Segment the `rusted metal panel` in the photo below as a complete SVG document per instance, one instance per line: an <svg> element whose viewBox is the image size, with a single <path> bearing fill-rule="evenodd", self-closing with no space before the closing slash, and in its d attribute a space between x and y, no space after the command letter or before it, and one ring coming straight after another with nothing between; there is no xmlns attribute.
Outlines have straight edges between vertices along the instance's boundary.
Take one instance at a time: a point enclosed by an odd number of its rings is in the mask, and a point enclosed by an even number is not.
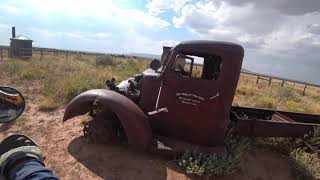
<svg viewBox="0 0 320 180"><path fill-rule="evenodd" d="M121 122L125 130L130 146L134 149L138 150L145 151L149 149L152 143L152 136L150 126L145 115L138 106L126 97L118 93L111 91L103 89L93 89L80 94L71 101L66 108L63 120L64 121L76 116L85 114L90 111L94 102L96 102L97 106L97 111L110 112L114 112L117 116Z"/></svg>
<svg viewBox="0 0 320 180"><path fill-rule="evenodd" d="M211 146L224 144L224 140L225 132L229 123L229 115L241 68L244 50L241 46L231 43L208 41L191 41L187 42L183 42L174 47L169 57L165 62L165 67L161 78L150 80L149 76L144 76L141 86L141 102L143 109L149 111L153 109L159 89L160 82L163 80L163 89L159 101L159 108L167 107L169 112L160 113L153 116L151 122L152 130L161 135L183 140L191 143ZM200 56L215 55L221 57L222 61L220 77L216 80L209 80L191 77L185 78L173 70L173 66L177 55L180 54L195 55ZM199 102L196 106L184 103L180 100L186 98Z"/></svg>
<svg viewBox="0 0 320 180"><path fill-rule="evenodd" d="M314 128L317 124L302 123L298 123L277 121L257 120L253 120L239 119L236 125L236 131L240 134L245 136L254 137L302 137L306 134L313 130Z"/></svg>
<svg viewBox="0 0 320 180"><path fill-rule="evenodd" d="M232 112L237 115L236 124L236 129L240 134L248 136L259 137L302 137L306 134L313 130L315 126L320 126L320 116L311 114L295 113L282 111L278 111L267 109L263 109L240 107L232 107Z"/></svg>

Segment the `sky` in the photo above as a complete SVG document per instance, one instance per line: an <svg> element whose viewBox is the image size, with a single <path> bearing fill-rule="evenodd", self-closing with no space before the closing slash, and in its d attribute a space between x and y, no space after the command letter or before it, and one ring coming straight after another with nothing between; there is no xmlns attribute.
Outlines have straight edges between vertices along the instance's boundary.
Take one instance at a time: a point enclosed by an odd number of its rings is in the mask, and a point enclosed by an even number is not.
<svg viewBox="0 0 320 180"><path fill-rule="evenodd" d="M163 45L173 46L184 40L208 40L227 41L237 43L244 47L245 53L243 67L251 71L320 84L320 0L270 0L266 1L250 0L203 0L199 1L189 0L49 0L0 0L0 44L8 46L11 33L11 26L16 26L16 35L23 35L35 41L33 46L112 53L140 53L161 54Z"/></svg>

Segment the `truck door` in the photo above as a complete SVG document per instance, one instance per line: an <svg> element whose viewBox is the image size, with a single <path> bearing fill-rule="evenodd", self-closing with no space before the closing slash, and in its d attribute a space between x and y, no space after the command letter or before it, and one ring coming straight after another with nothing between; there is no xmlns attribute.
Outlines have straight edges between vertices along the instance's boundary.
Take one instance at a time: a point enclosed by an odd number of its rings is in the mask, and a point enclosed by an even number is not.
<svg viewBox="0 0 320 180"><path fill-rule="evenodd" d="M223 92L220 86L220 77L222 62L221 56L209 55L197 56L190 54L177 54L173 66L166 70L164 74L164 80L159 100L159 108L167 107L168 112L159 113L158 115L160 120L156 122L155 128L160 130L169 136L187 140L195 143L206 144L219 144L222 139L221 137L225 131L226 125L224 121L225 116L222 97Z"/></svg>

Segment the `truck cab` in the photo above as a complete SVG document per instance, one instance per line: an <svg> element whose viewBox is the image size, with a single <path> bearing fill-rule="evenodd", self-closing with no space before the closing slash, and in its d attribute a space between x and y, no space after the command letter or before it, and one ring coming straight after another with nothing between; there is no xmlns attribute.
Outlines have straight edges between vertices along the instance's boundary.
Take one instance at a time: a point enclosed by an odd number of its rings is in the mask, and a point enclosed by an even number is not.
<svg viewBox="0 0 320 180"><path fill-rule="evenodd" d="M225 145L226 135L230 133L228 125L232 122L233 132L243 136L258 137L304 137L320 127L320 115L315 115L281 111L269 109L262 109L243 107L233 107L232 104L239 78L244 54L243 48L239 45L231 43L212 41L185 41L172 48L166 47L161 60L153 60L150 65L151 68L116 85L114 78L107 82L108 89L94 89L81 93L70 102L66 108L63 118L63 122L74 117L88 113L92 116L93 120L84 126L84 135L95 141L110 142L119 141L125 137L130 147L136 150L172 155L176 155L195 148L200 148L204 151L215 152Z"/></svg>
<svg viewBox="0 0 320 180"><path fill-rule="evenodd" d="M224 142L224 137L229 120L232 103L235 93L241 69L244 52L242 47L232 43L209 41L185 41L172 48L166 47L161 60L161 67L157 69L148 69L142 73L142 79L140 82L140 106L146 115L155 110L157 112L149 116L151 128L155 133L165 136L184 140L192 143L204 145L222 145ZM159 109L165 109L165 111L157 111Z"/></svg>

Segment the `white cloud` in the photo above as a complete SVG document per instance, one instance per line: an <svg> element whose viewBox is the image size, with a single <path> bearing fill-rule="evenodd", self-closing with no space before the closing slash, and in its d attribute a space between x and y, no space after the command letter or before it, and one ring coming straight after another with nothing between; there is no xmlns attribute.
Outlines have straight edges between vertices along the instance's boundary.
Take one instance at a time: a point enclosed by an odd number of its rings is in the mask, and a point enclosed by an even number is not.
<svg viewBox="0 0 320 180"><path fill-rule="evenodd" d="M11 14L17 15L21 15L29 13L30 11L27 9L22 8L14 6L11 6L7 5L9 6L4 6L0 8L3 12L4 10Z"/></svg>
<svg viewBox="0 0 320 180"><path fill-rule="evenodd" d="M66 33L62 33L62 35L65 35L69 37L78 39L87 40L102 40L111 39L109 38L113 35L107 33L97 32L99 33L83 32L64 32Z"/></svg>
<svg viewBox="0 0 320 180"><path fill-rule="evenodd" d="M117 39L118 44L117 45L117 46L122 48L117 50L124 52L125 53L130 53L137 52L142 53L159 54L159 56L162 52L162 46L173 46L177 44L178 44L178 42L173 40L168 39L166 40L156 40L153 38L148 37L143 34L133 30L128 30L124 35L119 38L121 39Z"/></svg>
<svg viewBox="0 0 320 180"><path fill-rule="evenodd" d="M65 35L71 37L72 38L83 39L86 37L84 35L77 33L65 33Z"/></svg>
<svg viewBox="0 0 320 180"><path fill-rule="evenodd" d="M103 39L108 38L112 35L111 34L105 33L96 33L92 35L92 37L101 38Z"/></svg>
<svg viewBox="0 0 320 180"><path fill-rule="evenodd" d="M307 75L302 74L318 72L314 70L304 71L306 69L319 68L320 64L320 55L318 52L320 48L320 27L319 23L320 15L320 1L316 2L312 0L307 2L295 0L294 1L284 0L285 1L272 0L262 3L251 0L227 0L223 1L209 0L185 5L180 12L175 15L172 20L174 26L182 29L186 28L200 39L206 39L228 41L239 43L245 47L245 67L250 67L258 71L266 73L270 72L279 75L290 76L296 78L294 74L298 74L310 79L311 76L317 76L317 74ZM272 63L276 63L280 68L273 68ZM265 71L260 71L262 66ZM304 65L304 69L299 67Z"/></svg>
<svg viewBox="0 0 320 180"><path fill-rule="evenodd" d="M320 34L320 24L318 24L314 23L316 24L312 24L307 28L309 28L309 32L315 34Z"/></svg>
<svg viewBox="0 0 320 180"><path fill-rule="evenodd" d="M60 48L66 47L70 49L111 52L116 53L124 53L139 52L156 53L160 54L162 49L162 44L173 44L173 41L161 40L157 37L149 37L153 34L155 34L161 30L166 31L170 24L169 22L161 18L138 9L117 7L111 0L93 0L89 1L85 0L57 0L53 1L49 0L13 0L0 5L0 9L5 6L14 7L18 9L27 10L31 11L33 17L38 16L40 20L37 25L33 25L30 27L26 27L20 31L34 39L35 46L40 46ZM70 27L62 27L52 28L62 17L71 21ZM4 8L4 12L13 16L17 14ZM88 26L80 29L71 27L75 24L80 27ZM82 25L76 24L73 20L79 21ZM61 20L62 25L66 25L66 21ZM52 25L49 21L53 21Z"/></svg>
<svg viewBox="0 0 320 180"><path fill-rule="evenodd" d="M158 15L168 10L173 10L176 12L177 12L188 2L192 0L151 0L146 4L146 8L148 8L150 14L154 15Z"/></svg>
<svg viewBox="0 0 320 180"><path fill-rule="evenodd" d="M255 4L255 3L248 1L241 6L235 6L226 2L220 2L209 1L205 2L199 2L195 4L189 4L183 7L181 11L181 15L173 17L173 23L175 27L186 28L195 34L202 38L221 40L228 40L240 43L249 48L254 48L258 51L275 55L279 53L292 51L298 48L302 48L305 46L299 47L308 41L317 44L318 40L317 32L318 34L320 31L320 26L316 23L320 17L320 13L308 13L300 15L286 15L272 9L258 9Z"/></svg>
<svg viewBox="0 0 320 180"><path fill-rule="evenodd" d="M43 17L49 17L53 18L59 15L63 15L67 18L79 18L86 17L101 21L102 22L109 22L109 21L122 23L123 22L129 26L145 26L152 29L164 28L168 27L170 23L160 18L140 10L134 9L122 9L114 5L111 0L93 0L89 1L85 0L67 0L69 1L61 0L44 0L40 1L36 0L14 0L0 5L0 9L10 14L15 14L25 12L31 12L36 15ZM10 7L9 9L5 7Z"/></svg>
<svg viewBox="0 0 320 180"><path fill-rule="evenodd" d="M0 23L0 29L9 29L11 27L7 24L4 24Z"/></svg>

